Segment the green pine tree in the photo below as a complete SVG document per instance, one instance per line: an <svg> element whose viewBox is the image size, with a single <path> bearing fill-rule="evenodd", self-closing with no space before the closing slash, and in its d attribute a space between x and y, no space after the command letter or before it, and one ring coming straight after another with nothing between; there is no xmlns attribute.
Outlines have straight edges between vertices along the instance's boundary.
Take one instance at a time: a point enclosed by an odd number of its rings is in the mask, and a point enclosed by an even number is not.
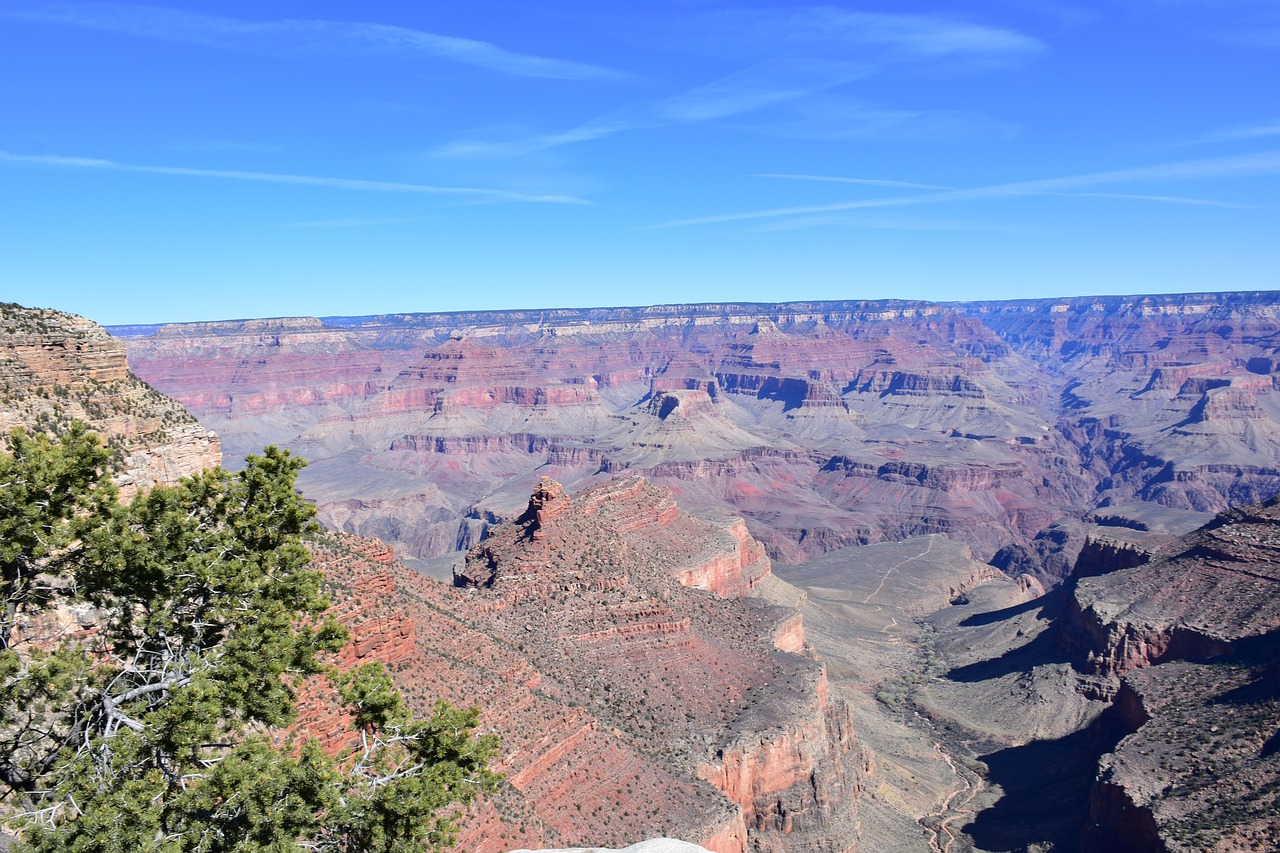
<svg viewBox="0 0 1280 853"><path fill-rule="evenodd" d="M200 851L421 851L450 845L460 805L497 784L487 766L497 747L494 737L474 737L477 714L439 703L429 718L415 718L379 663L333 677L359 731L359 746L334 758L324 755L315 742L274 744L270 734L294 719L293 679L321 671L316 655L339 648L347 637L341 625L320 618L326 604L301 537L314 530L313 509L293 489L302 461L275 447L248 459L242 472L206 471L173 487L157 487L122 506L106 476L108 452L78 423L58 439L16 431L10 438L11 453L0 457L0 817L21 833L20 849L35 851ZM99 631L88 639L45 636L61 608L97 610Z"/></svg>

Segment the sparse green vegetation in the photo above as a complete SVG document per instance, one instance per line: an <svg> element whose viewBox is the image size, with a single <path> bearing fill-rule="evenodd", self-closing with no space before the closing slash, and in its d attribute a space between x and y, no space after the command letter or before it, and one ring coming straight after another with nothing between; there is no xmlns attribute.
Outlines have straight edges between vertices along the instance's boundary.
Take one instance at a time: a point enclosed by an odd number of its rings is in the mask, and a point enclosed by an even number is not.
<svg viewBox="0 0 1280 853"><path fill-rule="evenodd" d="M277 851L301 847L324 851L395 851L434 849L451 843L456 804L497 785L486 765L497 747L493 737L472 737L477 715L439 702L428 719L414 718L380 664L367 664L333 679L360 735L351 748L327 756L315 741L286 740L278 730L294 719L293 680L322 670L317 654L340 647L346 630L321 616L326 602L300 537L313 528L313 510L292 488L302 461L272 447L235 475L216 468L121 505L107 477L108 449L75 422L58 438L16 430L10 437L11 454L0 457L0 819L20 832L19 851Z"/></svg>

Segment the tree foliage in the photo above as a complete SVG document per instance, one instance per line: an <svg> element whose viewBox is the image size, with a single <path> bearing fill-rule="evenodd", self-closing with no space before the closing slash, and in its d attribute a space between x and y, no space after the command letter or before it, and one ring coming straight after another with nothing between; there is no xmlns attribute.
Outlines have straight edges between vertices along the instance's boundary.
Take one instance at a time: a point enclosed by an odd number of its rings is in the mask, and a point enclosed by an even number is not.
<svg viewBox="0 0 1280 853"><path fill-rule="evenodd" d="M46 606L55 592L50 584L61 577L81 551L72 544L103 517L116 500L116 493L102 473L110 455L82 423L76 423L57 443L44 435L30 436L19 428L10 435L11 454L0 454L0 585L0 607L0 651L9 649L19 614L29 614Z"/></svg>
<svg viewBox="0 0 1280 853"><path fill-rule="evenodd" d="M344 644L345 629L320 617L326 604L301 537L314 529L313 510L293 489L302 461L275 447L250 458L238 474L216 469L148 492L123 506L105 475L108 454L81 424L56 439L14 432L11 455L0 455L0 751L0 814L20 830L23 847L32 851L244 851L408 851L450 844L457 806L497 783L487 764L496 747L493 737L474 737L477 714L439 703L429 718L415 718L379 663L331 676L358 732L357 746L337 756L326 756L314 741L291 743L271 734L294 719L293 679L322 671L317 656ZM86 636L59 636L78 611L98 627Z"/></svg>

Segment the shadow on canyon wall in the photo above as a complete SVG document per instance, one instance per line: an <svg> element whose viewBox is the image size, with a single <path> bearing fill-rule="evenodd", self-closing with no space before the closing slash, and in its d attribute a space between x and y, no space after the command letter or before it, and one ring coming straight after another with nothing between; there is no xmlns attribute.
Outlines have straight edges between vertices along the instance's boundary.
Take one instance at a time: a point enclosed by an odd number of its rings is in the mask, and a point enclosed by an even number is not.
<svg viewBox="0 0 1280 853"><path fill-rule="evenodd" d="M1003 749L980 757L989 769L988 780L1004 789L1004 796L992 806L980 812L966 830L978 848L989 851L1022 850L1033 844L1051 844L1056 851L1079 850L1080 836L1088 817L1090 793L1100 757L1113 749L1129 731L1113 707L1106 711L1088 728L1055 740L1034 741L1023 746Z"/></svg>

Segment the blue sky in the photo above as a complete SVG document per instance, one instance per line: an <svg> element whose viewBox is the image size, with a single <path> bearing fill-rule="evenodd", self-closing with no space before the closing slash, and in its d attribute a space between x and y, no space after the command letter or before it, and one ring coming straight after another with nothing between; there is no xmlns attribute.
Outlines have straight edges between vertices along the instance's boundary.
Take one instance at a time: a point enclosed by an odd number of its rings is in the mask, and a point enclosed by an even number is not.
<svg viewBox="0 0 1280 853"><path fill-rule="evenodd" d="M938 300L1280 287L1280 6L1272 0L982 0L945 4L871 2L816 5L698 0L419 3L389 2L121 3L0 1L0 299L73 311L106 323L503 308L902 297Z"/></svg>

